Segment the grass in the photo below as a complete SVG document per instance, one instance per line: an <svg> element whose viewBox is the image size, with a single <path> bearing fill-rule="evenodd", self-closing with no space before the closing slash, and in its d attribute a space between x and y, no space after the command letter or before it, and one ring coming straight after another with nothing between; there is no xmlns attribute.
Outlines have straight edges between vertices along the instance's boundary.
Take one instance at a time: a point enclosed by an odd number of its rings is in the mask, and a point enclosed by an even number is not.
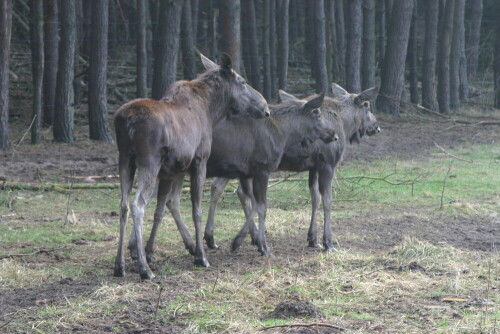
<svg viewBox="0 0 500 334"><path fill-rule="evenodd" d="M244 220L236 194L227 189L218 208L215 238L223 250L209 252L208 257L216 262L210 269L193 268L172 219L167 215L158 235L154 270L159 277L151 282L140 282L137 274L129 271L126 279L116 279L111 276L117 241L105 241L106 237L118 237L119 194L117 190L72 191L68 194L54 192L0 191L0 257L12 254L29 254L41 249L54 252L0 259L0 300L8 300L12 290L32 295L33 301L0 314L0 332L64 333L79 330L85 332L123 332L145 329L152 332L162 327L185 333L255 333L265 326L313 322L337 324L354 333L384 332L393 333L494 333L500 322L499 297L492 288L498 286L498 265L500 258L496 249L480 251L429 241L417 234L403 238L392 247L364 248L362 244L371 231L350 229L339 238L347 245L334 253L325 253L298 246L287 251L288 241L304 243L310 204L306 175L302 174L269 188L270 207L267 217L268 234L277 244L277 256L268 260L257 255L253 247L246 246L236 254L228 254L226 248ZM446 217L461 216L471 217L471 221L497 215L500 210L500 147L480 144L449 152L474 163L453 160L439 150L422 160L394 161L383 160L371 163L346 164L339 168L335 182L334 223L339 224L353 219L369 221L373 215L380 218L373 227L395 218L417 217L416 221L442 219L434 224L447 223ZM310 301L325 314L325 319L265 319L279 302L288 300ZM181 213L193 235L188 198L182 202ZM150 232L154 201L146 212L145 236ZM411 262L417 262L424 270L409 270ZM85 291L76 289L81 282L87 283ZM204 193L204 209L206 214L208 194ZM58 282L68 278L73 280L67 285ZM79 238L88 241L82 245L75 243ZM446 302L447 297L465 301ZM75 218L66 221L68 211Z"/></svg>

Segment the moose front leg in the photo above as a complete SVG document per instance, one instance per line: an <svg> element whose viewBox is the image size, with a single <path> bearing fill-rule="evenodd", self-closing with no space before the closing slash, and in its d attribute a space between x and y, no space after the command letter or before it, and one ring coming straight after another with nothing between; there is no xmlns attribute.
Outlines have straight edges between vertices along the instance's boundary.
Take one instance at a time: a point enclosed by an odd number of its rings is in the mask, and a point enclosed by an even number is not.
<svg viewBox="0 0 500 334"><path fill-rule="evenodd" d="M214 220L217 204L224 191L225 188L229 182L229 179L220 177L214 180L211 186L210 204L204 238L206 241L208 248L212 249L216 249L220 248L216 245L214 238Z"/></svg>
<svg viewBox="0 0 500 334"><path fill-rule="evenodd" d="M321 197L318 184L318 172L314 170L309 171L309 186L311 197L312 208L310 225L307 239L309 248L310 247L323 249L323 246L317 242L317 214Z"/></svg>
<svg viewBox="0 0 500 334"><path fill-rule="evenodd" d="M265 224L267 209L267 190L269 175L266 173L254 176L253 181L253 190L256 206L256 210L258 214L259 218L259 226L257 234L257 244L259 252L263 255L270 255L270 250L267 244L265 232L266 232L266 228Z"/></svg>
<svg viewBox="0 0 500 334"><path fill-rule="evenodd" d="M327 167L320 171L319 176L319 190L321 194L323 203L324 217L324 226L323 241L323 245L326 251L336 251L332 241L331 216L332 192L332 182L334 171L332 167Z"/></svg>

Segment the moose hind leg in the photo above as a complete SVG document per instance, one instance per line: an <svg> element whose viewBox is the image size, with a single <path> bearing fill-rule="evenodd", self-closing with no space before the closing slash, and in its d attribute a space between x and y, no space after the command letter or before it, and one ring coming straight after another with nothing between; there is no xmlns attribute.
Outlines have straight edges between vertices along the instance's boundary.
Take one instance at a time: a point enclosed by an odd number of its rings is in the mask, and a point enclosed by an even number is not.
<svg viewBox="0 0 500 334"><path fill-rule="evenodd" d="M160 180L158 184L157 203L154 214L154 220L152 229L147 243L145 249L147 263L152 263L152 258L154 251L154 243L156 236L158 228L164 216L165 207L170 189L169 184L164 180Z"/></svg>
<svg viewBox="0 0 500 334"><path fill-rule="evenodd" d="M197 266L209 267L209 263L205 255L203 244L201 226L201 222L202 210L201 205L203 188L206 177L206 160L202 159L192 169L190 180L191 190L192 212L193 219L195 227L196 238L195 255L194 264Z"/></svg>
<svg viewBox="0 0 500 334"><path fill-rule="evenodd" d="M210 205L209 209L207 222L205 230L204 238L207 244L208 248L212 249L216 249L220 248L216 244L214 238L214 221L217 204L224 191L230 179L220 177L215 179L212 183L211 188Z"/></svg>
<svg viewBox="0 0 500 334"><path fill-rule="evenodd" d="M149 202L154 189L156 177L158 173L159 167L146 167L139 169L138 182L138 187L132 206L132 211L134 223L133 225L135 236L137 241L138 263L139 272L142 279L152 279L154 276L146 261L145 250L143 244L143 222L145 209Z"/></svg>
<svg viewBox="0 0 500 334"><path fill-rule="evenodd" d="M167 206L169 209L172 215L183 240L185 247L191 255L195 255L195 245L182 219L180 212L180 199L182 188L183 180L183 176L173 181L167 202Z"/></svg>
<svg viewBox="0 0 500 334"><path fill-rule="evenodd" d="M129 197L131 192L135 171L135 166L132 160L128 156L126 157L120 156L119 162L120 168L121 201L120 208L120 233L118 251L115 261L114 276L119 277L123 277L125 273L125 262L124 258L125 248L125 241L126 225L128 221L129 209Z"/></svg>
<svg viewBox="0 0 500 334"><path fill-rule="evenodd" d="M267 208L267 190L269 175L264 173L263 175L255 176L253 179L253 186L254 194L256 205L256 210L258 214L259 218L259 226L257 234L257 244L259 252L263 255L270 255L270 249L267 244L266 235L266 228L265 224Z"/></svg>

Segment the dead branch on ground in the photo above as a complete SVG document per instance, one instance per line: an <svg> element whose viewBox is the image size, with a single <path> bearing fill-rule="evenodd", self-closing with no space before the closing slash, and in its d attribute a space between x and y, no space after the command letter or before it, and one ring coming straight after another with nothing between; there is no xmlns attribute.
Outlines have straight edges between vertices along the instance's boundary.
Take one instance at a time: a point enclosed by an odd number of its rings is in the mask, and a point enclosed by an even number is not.
<svg viewBox="0 0 500 334"><path fill-rule="evenodd" d="M446 154L451 157L458 160L470 163L473 163L473 161L471 160L464 159L454 155L446 151L446 150L436 143L434 143L437 148L438 148Z"/></svg>
<svg viewBox="0 0 500 334"><path fill-rule="evenodd" d="M67 248L66 246L64 246L60 247L51 249L38 249L38 250L31 253L17 254L9 254L1 256L0 255L0 260L8 258L23 257L27 257L45 253L46 254L60 250Z"/></svg>
<svg viewBox="0 0 500 334"><path fill-rule="evenodd" d="M344 331L348 329L345 328L340 326L322 323L312 323L310 324L291 324L277 325L265 327L261 329L260 330L260 331L264 331L275 328L284 328L303 327L309 328L318 327L323 327L332 328L340 331Z"/></svg>

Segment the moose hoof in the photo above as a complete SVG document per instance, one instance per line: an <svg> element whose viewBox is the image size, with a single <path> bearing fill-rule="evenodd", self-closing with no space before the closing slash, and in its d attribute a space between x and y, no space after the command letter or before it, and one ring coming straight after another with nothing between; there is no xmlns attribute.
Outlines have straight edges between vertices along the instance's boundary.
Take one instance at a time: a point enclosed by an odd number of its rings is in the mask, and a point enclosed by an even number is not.
<svg viewBox="0 0 500 334"><path fill-rule="evenodd" d="M146 254L146 260L149 265L152 261L153 259L153 254Z"/></svg>
<svg viewBox="0 0 500 334"><path fill-rule="evenodd" d="M309 242L308 247L319 249L322 249L320 250L324 249L323 245L319 244L321 243L315 242Z"/></svg>
<svg viewBox="0 0 500 334"><path fill-rule="evenodd" d="M207 259L203 257L204 258L195 258L194 263L194 265L200 267L204 267L208 268L210 265Z"/></svg>
<svg viewBox="0 0 500 334"><path fill-rule="evenodd" d="M149 268L145 269L140 269L140 275L141 279L145 280L148 279L153 279L155 276Z"/></svg>
<svg viewBox="0 0 500 334"><path fill-rule="evenodd" d="M266 247L259 248L258 250L261 254L263 256L270 256L271 252L270 254L270 248L266 246Z"/></svg>
<svg viewBox="0 0 500 334"><path fill-rule="evenodd" d="M185 247L188 251L191 254L189 255L193 255L194 257L195 253L195 246L193 245L186 245Z"/></svg>
<svg viewBox="0 0 500 334"><path fill-rule="evenodd" d="M117 277L124 277L125 275L125 271L123 266L115 266L114 271L114 276Z"/></svg>
<svg viewBox="0 0 500 334"><path fill-rule="evenodd" d="M243 241L243 238L236 238L232 241L231 246L231 252L235 252L241 245Z"/></svg>
<svg viewBox="0 0 500 334"><path fill-rule="evenodd" d="M134 260L137 260L138 258L138 253L137 248L129 248L131 258Z"/></svg>
<svg viewBox="0 0 500 334"><path fill-rule="evenodd" d="M327 252L337 252L338 250L334 247L331 245L330 246L326 245L325 244L324 249Z"/></svg>
<svg viewBox="0 0 500 334"><path fill-rule="evenodd" d="M205 236L206 244L207 242L207 247L210 249L218 249L219 247L215 242L213 237L209 237Z"/></svg>

